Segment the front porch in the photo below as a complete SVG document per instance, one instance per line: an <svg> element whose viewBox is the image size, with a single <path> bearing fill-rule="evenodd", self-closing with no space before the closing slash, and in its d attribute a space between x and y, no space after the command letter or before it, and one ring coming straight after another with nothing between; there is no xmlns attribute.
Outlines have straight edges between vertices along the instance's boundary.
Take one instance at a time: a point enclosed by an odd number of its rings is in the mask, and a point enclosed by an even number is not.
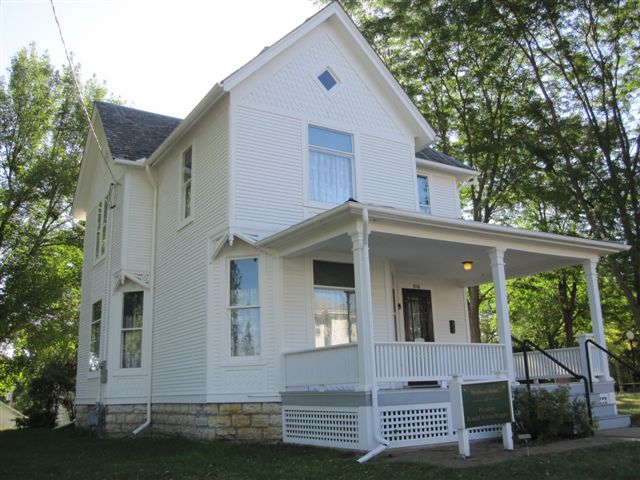
<svg viewBox="0 0 640 480"><path fill-rule="evenodd" d="M506 279L582 263L585 269L594 339L604 347L605 341L596 270L598 257L624 250L624 246L464 221L348 202L256 243L286 260L304 259L311 279L306 295L313 296L316 288L325 289L329 286L353 287L341 311L344 318L333 317L332 324L342 324L346 334L326 336L329 324L319 324L318 310L308 306L308 320L316 326L315 348L284 348L284 373L282 397L284 441L289 442L364 450L387 444L392 447L455 441L456 433L452 427L448 386L453 375L461 375L464 381L507 379L513 387L523 380L522 360L512 349ZM494 287L499 344L470 343L464 293L465 287L492 282ZM352 262L352 286L344 275L334 284L316 280L315 267L333 261ZM609 404L613 396L607 364L601 352L593 352L592 373ZM531 354L533 380L567 381L554 366ZM575 371L585 371L579 347L558 352ZM490 426L471 431L471 438L499 435L498 428ZM455 304L457 309L433 309L437 302ZM305 312L298 312L300 321L290 320L292 327L304 322ZM463 260L473 262L472 270L462 268ZM331 343L336 337L347 344L337 345ZM355 326L350 319L354 300Z"/></svg>

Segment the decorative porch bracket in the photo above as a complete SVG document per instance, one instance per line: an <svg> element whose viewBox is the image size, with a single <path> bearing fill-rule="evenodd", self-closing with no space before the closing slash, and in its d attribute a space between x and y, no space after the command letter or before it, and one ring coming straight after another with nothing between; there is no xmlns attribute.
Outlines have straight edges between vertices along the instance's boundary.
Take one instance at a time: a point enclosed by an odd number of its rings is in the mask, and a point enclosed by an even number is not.
<svg viewBox="0 0 640 480"><path fill-rule="evenodd" d="M493 248L489 252L495 298L498 333L500 342L505 345L505 364L507 371L507 377L511 383L515 383L515 369L513 357L513 351L511 339L511 333L508 300L506 285L505 266L504 259L505 249Z"/></svg>

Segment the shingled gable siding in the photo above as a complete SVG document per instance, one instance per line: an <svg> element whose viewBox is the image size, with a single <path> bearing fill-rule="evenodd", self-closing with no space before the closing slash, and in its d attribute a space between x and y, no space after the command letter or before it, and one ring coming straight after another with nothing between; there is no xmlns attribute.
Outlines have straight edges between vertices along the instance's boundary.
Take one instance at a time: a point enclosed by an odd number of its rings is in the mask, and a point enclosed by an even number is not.
<svg viewBox="0 0 640 480"><path fill-rule="evenodd" d="M289 54L273 63L258 81L244 85L234 94L236 137L236 221L241 228L260 227L267 231L274 231L302 220L314 210L304 188L308 181L307 163L308 159L307 131L309 123L353 134L355 158L355 196L360 200L411 210L415 208L413 145L411 135L400 127L381 102L381 98L361 75L361 69L352 61L339 41L331 38L321 29L305 39ZM327 66L339 77L340 82L329 95L315 77Z"/></svg>
<svg viewBox="0 0 640 480"><path fill-rule="evenodd" d="M228 109L226 103L218 106L200 121L198 128L188 134L167 156L154 172L159 182L157 230L153 352L153 393L155 401L194 401L203 401L206 393L208 348L207 341L207 309L208 283L207 270L211 262L207 255L211 232L223 228L227 219L228 143ZM180 153L190 144L193 148L193 221L182 228L178 226ZM211 318L210 322L220 322L219 318Z"/></svg>

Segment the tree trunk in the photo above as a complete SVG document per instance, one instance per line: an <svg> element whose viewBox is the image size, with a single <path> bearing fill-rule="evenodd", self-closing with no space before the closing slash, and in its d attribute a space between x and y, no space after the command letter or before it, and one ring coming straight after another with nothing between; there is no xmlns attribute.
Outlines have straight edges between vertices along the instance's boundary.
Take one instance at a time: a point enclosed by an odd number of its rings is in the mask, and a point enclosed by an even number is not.
<svg viewBox="0 0 640 480"><path fill-rule="evenodd" d="M468 287L468 302L469 324L470 336L471 342L478 343L481 341L479 314L480 306L480 286Z"/></svg>

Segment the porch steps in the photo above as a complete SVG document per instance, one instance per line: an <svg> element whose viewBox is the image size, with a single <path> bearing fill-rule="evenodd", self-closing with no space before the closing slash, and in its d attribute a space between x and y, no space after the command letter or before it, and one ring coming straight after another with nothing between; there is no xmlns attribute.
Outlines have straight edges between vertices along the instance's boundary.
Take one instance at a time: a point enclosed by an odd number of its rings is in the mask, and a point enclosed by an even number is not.
<svg viewBox="0 0 640 480"><path fill-rule="evenodd" d="M629 415L613 415L601 417L596 417L597 427L597 431L604 430L608 430L629 427L631 424Z"/></svg>

